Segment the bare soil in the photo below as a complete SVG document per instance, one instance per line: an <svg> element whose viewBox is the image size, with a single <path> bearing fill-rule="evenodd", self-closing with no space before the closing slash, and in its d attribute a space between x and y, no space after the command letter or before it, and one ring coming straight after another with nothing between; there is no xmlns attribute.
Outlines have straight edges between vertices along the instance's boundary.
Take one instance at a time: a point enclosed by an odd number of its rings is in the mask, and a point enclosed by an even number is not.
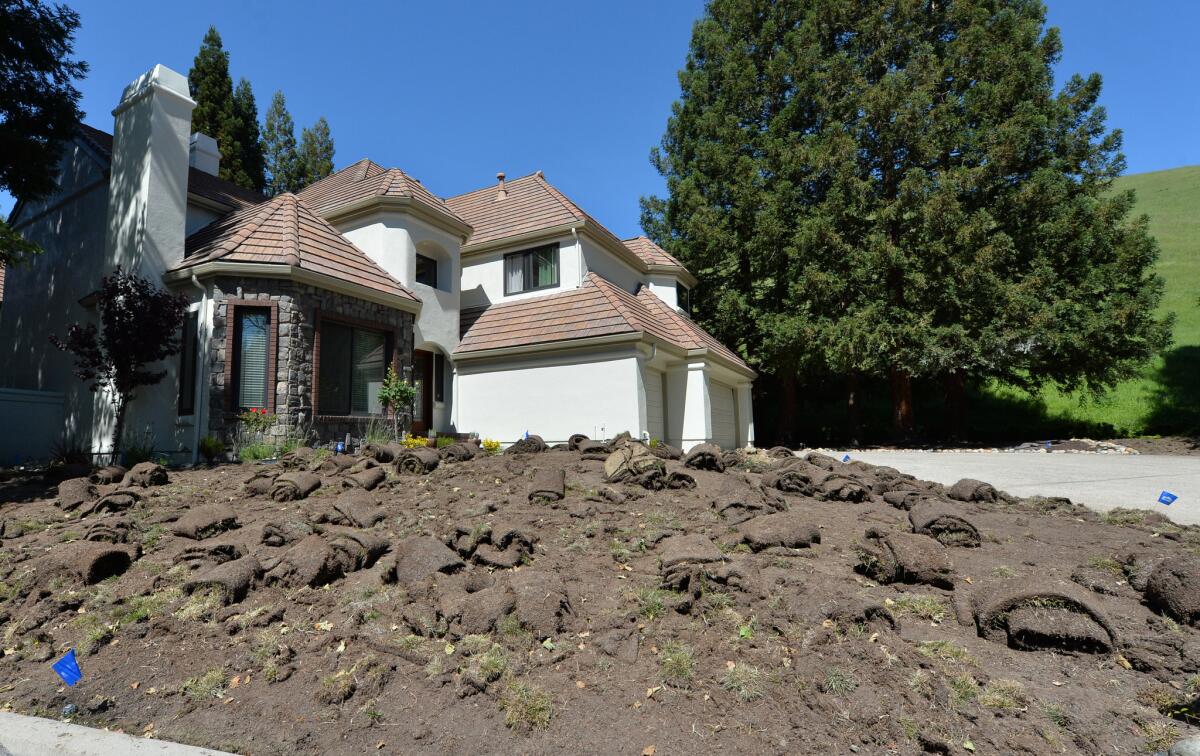
<svg viewBox="0 0 1200 756"><path fill-rule="evenodd" d="M1150 437L1121 439L1112 439L1112 441L1134 449L1143 454L1182 456L1200 456L1200 438L1196 437L1176 436L1165 436L1154 438Z"/></svg>
<svg viewBox="0 0 1200 756"><path fill-rule="evenodd" d="M249 754L442 753L1126 753L1158 750L1191 733L1200 654L1189 569L1200 533L1142 512L1095 513L1059 499L1014 500L973 482L947 489L859 463L726 456L726 471L686 469L674 459L665 468L694 476L696 488L649 490L635 483L607 484L602 455L555 450L441 463L433 472L405 476L389 466L385 482L367 494L326 471L308 498L284 502L245 490L244 481L272 465L232 465L170 472L168 484L137 489L107 512L89 502L67 512L57 506L58 481L18 477L0 485L0 705L15 712L58 718L69 704L74 722ZM77 650L84 681L67 689L49 667L69 647ZM1177 560L1163 591L1183 591L1168 603L1142 595L1167 556ZM555 470L565 473L565 498L554 499ZM101 484L84 499L120 489Z"/></svg>

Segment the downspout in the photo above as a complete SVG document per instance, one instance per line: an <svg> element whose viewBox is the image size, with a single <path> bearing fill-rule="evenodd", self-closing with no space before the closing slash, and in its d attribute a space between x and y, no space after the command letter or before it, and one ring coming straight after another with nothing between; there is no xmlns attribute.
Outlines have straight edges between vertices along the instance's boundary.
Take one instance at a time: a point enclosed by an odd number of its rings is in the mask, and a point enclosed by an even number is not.
<svg viewBox="0 0 1200 756"><path fill-rule="evenodd" d="M194 272L190 277L191 283L200 290L202 295L200 305L198 322L196 371L194 389L197 393L193 403L194 438L192 456L192 465L197 464L199 457L199 445L201 438L201 432L207 418L207 412L202 412L202 408L206 408L207 404L206 378L208 359L207 343L209 294L207 288L201 284Z"/></svg>

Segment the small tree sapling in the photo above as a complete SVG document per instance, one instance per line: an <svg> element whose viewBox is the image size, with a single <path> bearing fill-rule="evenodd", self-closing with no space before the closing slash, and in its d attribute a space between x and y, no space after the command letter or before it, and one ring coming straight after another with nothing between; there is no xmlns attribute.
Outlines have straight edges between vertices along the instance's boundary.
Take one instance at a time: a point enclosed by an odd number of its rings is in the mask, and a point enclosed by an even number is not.
<svg viewBox="0 0 1200 756"><path fill-rule="evenodd" d="M399 416L401 411L410 409L416 396L416 387L398 374L393 368L389 367L384 380L378 392L378 398L381 405L391 413L393 421L393 438L399 438Z"/></svg>
<svg viewBox="0 0 1200 756"><path fill-rule="evenodd" d="M180 330L187 304L183 297L158 288L150 281L118 267L112 275L102 278L97 301L100 317L100 329L91 323L70 325L65 340L51 335L51 340L57 347L75 355L75 376L90 384L91 391L108 390L116 413L111 447L114 455L120 454L127 407L139 387L155 385L167 374L165 370L147 370L148 366L179 352L181 345Z"/></svg>

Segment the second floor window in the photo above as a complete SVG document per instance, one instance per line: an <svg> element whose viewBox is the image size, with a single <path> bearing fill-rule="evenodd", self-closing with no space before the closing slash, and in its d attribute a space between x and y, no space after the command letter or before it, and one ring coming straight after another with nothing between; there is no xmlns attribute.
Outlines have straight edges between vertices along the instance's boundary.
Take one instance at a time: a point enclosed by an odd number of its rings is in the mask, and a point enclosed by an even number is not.
<svg viewBox="0 0 1200 756"><path fill-rule="evenodd" d="M559 283L559 248L557 243L523 251L509 254L504 257L504 291L506 295L515 294L539 289L556 287Z"/></svg>
<svg viewBox="0 0 1200 756"><path fill-rule="evenodd" d="M691 308L691 293L689 289L681 283L676 283L677 303L678 308L690 316L692 311Z"/></svg>
<svg viewBox="0 0 1200 756"><path fill-rule="evenodd" d="M417 283L436 288L438 284L437 260L420 254L416 254L416 272L415 279Z"/></svg>

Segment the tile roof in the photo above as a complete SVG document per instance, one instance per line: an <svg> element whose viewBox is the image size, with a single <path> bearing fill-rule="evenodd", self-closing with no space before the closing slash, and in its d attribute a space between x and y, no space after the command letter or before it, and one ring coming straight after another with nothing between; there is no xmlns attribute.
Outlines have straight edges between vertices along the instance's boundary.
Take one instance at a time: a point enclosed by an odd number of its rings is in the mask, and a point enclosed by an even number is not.
<svg viewBox="0 0 1200 756"><path fill-rule="evenodd" d="M565 292L476 308L463 308L460 319L461 341L454 354L462 354L500 348L564 342L591 337L642 332L684 349L709 349L735 365L748 369L744 361L688 318L668 306L645 287L635 296L594 273L588 274L583 286Z"/></svg>
<svg viewBox="0 0 1200 756"><path fill-rule="evenodd" d="M188 192L235 209L261 203L265 198L257 193L226 180L189 166L188 185ZM113 145L113 136L105 132L85 124L80 124L81 135L106 161L111 161Z"/></svg>
<svg viewBox="0 0 1200 756"><path fill-rule="evenodd" d="M419 302L419 298L392 277L293 194L285 193L261 204L230 213L186 237L184 260L173 269L181 270L209 261L285 264L353 283L378 291Z"/></svg>
<svg viewBox="0 0 1200 756"><path fill-rule="evenodd" d="M445 203L471 225L473 230L465 246L472 246L555 227L585 222L599 234L620 245L620 240L556 188L547 182L542 171L505 182L506 197L498 200L499 183L447 199Z"/></svg>
<svg viewBox="0 0 1200 756"><path fill-rule="evenodd" d="M417 180L398 168L385 168L365 158L307 187L298 193L299 198L321 215L326 215L339 208L370 197L406 197L436 212L466 224L443 200L432 193Z"/></svg>
<svg viewBox="0 0 1200 756"><path fill-rule="evenodd" d="M684 268L683 264L663 249L645 236L638 236L623 240L622 244L632 251L648 265L670 266Z"/></svg>

